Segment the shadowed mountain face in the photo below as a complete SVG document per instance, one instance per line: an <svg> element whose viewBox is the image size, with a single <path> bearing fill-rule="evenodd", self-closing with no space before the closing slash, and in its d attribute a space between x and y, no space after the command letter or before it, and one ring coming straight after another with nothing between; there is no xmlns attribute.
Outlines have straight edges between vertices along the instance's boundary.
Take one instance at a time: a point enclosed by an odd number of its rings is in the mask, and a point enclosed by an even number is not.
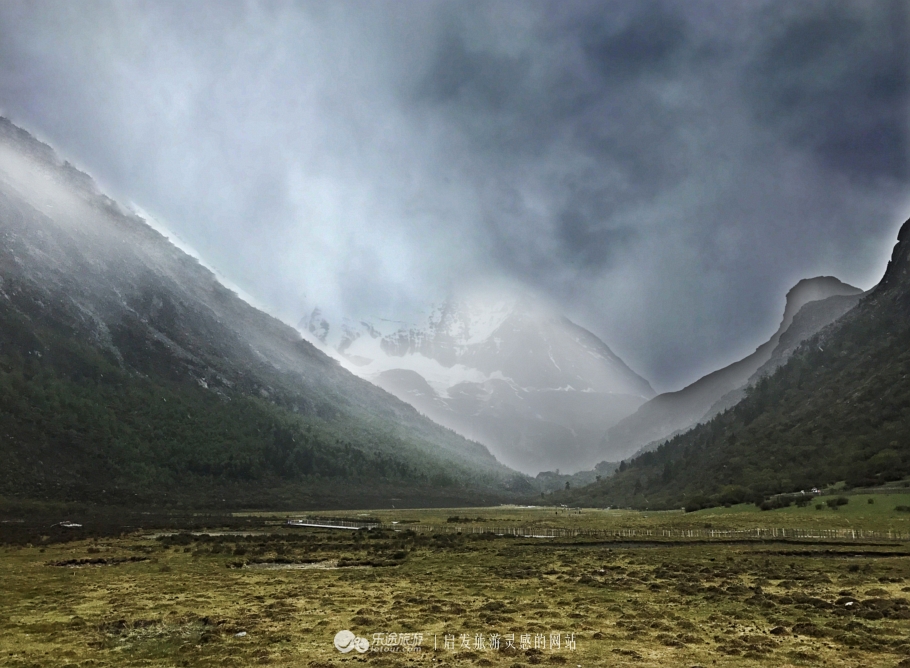
<svg viewBox="0 0 910 668"><path fill-rule="evenodd" d="M276 504L284 500L298 504L389 503L390 497L407 497L411 503L432 503L439 489L449 502L507 495L509 486L529 484L497 462L483 446L441 428L386 392L358 378L304 340L296 330L251 307L219 283L213 274L139 219L99 193L89 177L57 159L51 149L0 118L0 422L4 462L0 492L8 496L128 502L160 502L179 497L205 502Z"/></svg>
<svg viewBox="0 0 910 668"><path fill-rule="evenodd" d="M351 362L353 370L410 404L439 423L487 445L502 462L527 473L550 469L575 470L592 467L598 460L600 440L605 429L631 413L654 393L648 382L633 372L595 335L527 296L488 298L450 299L432 311L423 327L391 327L383 334L383 321L345 322L333 340L332 325L317 313L300 324Z"/></svg>
<svg viewBox="0 0 910 668"><path fill-rule="evenodd" d="M735 405L747 395L748 388L753 386L763 377L769 375L785 363L802 342L835 321L857 305L863 293L837 295L807 303L797 312L790 325L781 335L769 359L758 368L743 385L723 395L698 422L705 422L721 412Z"/></svg>
<svg viewBox="0 0 910 668"><path fill-rule="evenodd" d="M620 460L641 449L652 449L664 440L709 419L718 412L733 405L744 396L746 386L783 363L799 343L842 315L857 303L863 291L831 277L818 277L801 281L788 292L782 322L775 334L746 358L705 376L680 391L661 394L643 405L633 414L609 429L602 443L602 455L605 459Z"/></svg>
<svg viewBox="0 0 910 668"><path fill-rule="evenodd" d="M849 485L873 485L910 475L910 317L910 221L904 224L883 279L851 309L798 344L794 341L846 306L844 299L834 297L804 305L790 325L792 339L780 336L781 363L772 358L766 367L771 373L759 377L740 402L728 410L630 461L612 478L564 496L572 502L659 508L686 505L689 509L765 498L773 493L794 492L843 480Z"/></svg>

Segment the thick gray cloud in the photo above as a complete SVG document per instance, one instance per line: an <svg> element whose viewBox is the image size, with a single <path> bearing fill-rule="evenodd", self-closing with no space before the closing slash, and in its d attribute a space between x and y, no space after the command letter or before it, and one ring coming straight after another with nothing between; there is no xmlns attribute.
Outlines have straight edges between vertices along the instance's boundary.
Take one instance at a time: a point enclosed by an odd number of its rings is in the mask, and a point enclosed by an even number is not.
<svg viewBox="0 0 910 668"><path fill-rule="evenodd" d="M858 180L869 181L887 176L905 183L910 175L910 144L907 132L908 96L910 92L910 71L907 66L910 42L907 26L908 4L892 2L875 5L874 20L864 20L846 5L833 5L827 13L797 15L775 31L750 69L749 88L757 120L781 132L793 144L811 150L821 162Z"/></svg>
<svg viewBox="0 0 910 668"><path fill-rule="evenodd" d="M293 323L314 303L338 312L405 318L417 307L467 283L503 281L548 295L607 342L659 389L672 389L754 348L776 328L786 290L800 278L828 273L867 288L880 276L898 224L910 214L910 14L906 2L526 2L422 2L202 3L7 2L0 4L0 109L92 173L110 193L153 214L218 270L275 314Z"/></svg>

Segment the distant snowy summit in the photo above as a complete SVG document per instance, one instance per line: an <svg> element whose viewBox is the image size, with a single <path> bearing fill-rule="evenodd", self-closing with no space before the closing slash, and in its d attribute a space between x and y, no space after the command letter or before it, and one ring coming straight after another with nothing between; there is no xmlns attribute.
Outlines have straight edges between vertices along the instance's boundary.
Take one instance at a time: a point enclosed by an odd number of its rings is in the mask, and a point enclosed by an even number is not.
<svg viewBox="0 0 910 668"><path fill-rule="evenodd" d="M630 414L655 394L649 383L633 371L595 335L531 296L501 296L492 297L453 297L430 309L422 324L409 324L375 318L329 320L317 307L297 325L345 362L351 371L379 385L443 425L487 445L498 458L509 466L531 473L550 469L577 470L591 467L598 459L603 431Z"/></svg>

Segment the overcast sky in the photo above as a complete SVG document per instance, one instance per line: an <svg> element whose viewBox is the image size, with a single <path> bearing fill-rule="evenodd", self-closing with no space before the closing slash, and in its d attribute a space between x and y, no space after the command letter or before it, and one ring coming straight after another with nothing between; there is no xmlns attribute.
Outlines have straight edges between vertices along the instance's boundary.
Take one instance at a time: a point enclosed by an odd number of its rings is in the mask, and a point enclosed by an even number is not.
<svg viewBox="0 0 910 668"><path fill-rule="evenodd" d="M15 2L0 2L0 113L27 128L92 175L114 198L147 211L261 305L292 324L316 304L339 313L401 317L465 284L504 281L555 299L568 315L593 331L659 390L674 389L751 351L777 328L786 291L799 279L826 273L867 289L880 278L899 224L910 215L910 4L902 0L862 2L697 2L406 2Z"/></svg>

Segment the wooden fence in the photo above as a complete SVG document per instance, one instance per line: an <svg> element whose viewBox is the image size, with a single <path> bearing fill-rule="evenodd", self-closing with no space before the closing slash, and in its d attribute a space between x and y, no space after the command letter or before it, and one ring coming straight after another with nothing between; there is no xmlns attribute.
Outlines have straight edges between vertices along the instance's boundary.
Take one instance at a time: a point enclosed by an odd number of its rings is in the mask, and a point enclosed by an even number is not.
<svg viewBox="0 0 910 668"><path fill-rule="evenodd" d="M394 531L410 530L421 533L466 534L489 534L530 538L587 538L609 540L624 540L649 541L698 539L733 540L809 540L910 541L910 532L890 531L873 531L858 529L757 528L732 530L716 529L584 529L524 527L500 527L454 524L429 525L423 524L380 524L351 521L302 518L288 521L289 526L346 529L380 529Z"/></svg>

